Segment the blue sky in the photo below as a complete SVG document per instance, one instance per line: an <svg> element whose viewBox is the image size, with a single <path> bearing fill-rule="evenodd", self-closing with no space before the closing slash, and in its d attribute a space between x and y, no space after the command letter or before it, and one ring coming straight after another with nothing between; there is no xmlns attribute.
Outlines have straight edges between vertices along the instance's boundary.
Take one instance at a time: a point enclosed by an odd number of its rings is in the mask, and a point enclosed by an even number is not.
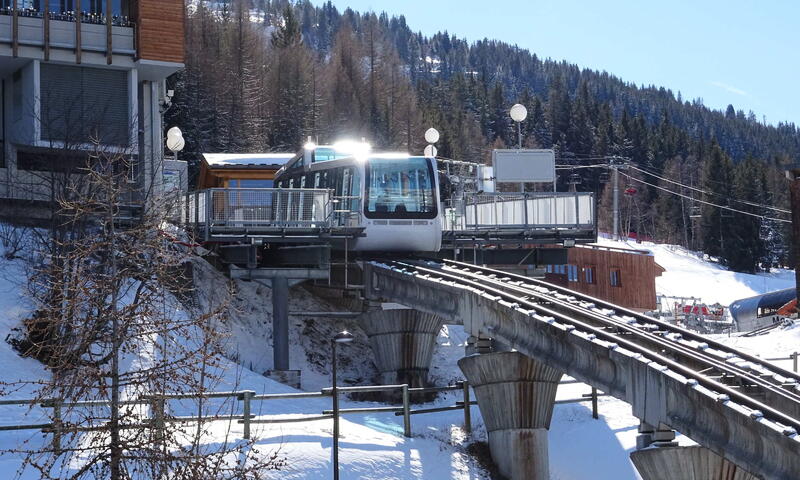
<svg viewBox="0 0 800 480"><path fill-rule="evenodd" d="M660 0L507 0L503 1L455 0L332 0L341 11L348 7L360 11L374 11L405 15L410 27L427 35L444 30L471 41L486 38L502 40L530 50L543 58L563 59L583 67L608 71L630 82L663 86L682 93L684 99L702 98L707 107L723 110L729 103L746 112L751 110L771 124L787 120L800 124L800 1L792 0Z"/></svg>

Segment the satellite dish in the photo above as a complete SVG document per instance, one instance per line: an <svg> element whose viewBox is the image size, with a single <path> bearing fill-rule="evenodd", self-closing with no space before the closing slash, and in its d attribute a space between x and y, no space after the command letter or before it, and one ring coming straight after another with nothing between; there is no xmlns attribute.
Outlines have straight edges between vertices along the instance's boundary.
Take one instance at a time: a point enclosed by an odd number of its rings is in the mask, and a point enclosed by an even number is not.
<svg viewBox="0 0 800 480"><path fill-rule="evenodd" d="M168 136L166 143L169 150L173 152L177 152L182 151L185 146L185 139L181 136Z"/></svg>
<svg viewBox="0 0 800 480"><path fill-rule="evenodd" d="M431 145L429 145L425 147L424 152L424 156L427 157L436 157L438 152L435 146Z"/></svg>

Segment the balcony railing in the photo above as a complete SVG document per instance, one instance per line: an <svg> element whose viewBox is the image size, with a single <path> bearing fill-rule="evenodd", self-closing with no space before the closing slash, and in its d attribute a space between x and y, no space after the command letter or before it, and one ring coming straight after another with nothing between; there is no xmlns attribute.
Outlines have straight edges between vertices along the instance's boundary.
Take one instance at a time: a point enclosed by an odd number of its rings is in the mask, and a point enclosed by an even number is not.
<svg viewBox="0 0 800 480"><path fill-rule="evenodd" d="M100 25L107 25L108 17L104 12L81 11L83 12L67 11L50 11L46 12L42 6L41 8L18 8L18 17L23 18L38 18L43 19L46 15L50 21L59 21L76 22L79 15L81 23ZM134 23L130 16L119 14L112 14L111 19L112 26L127 27L133 27ZM0 15L13 16L13 6L4 6L0 8Z"/></svg>

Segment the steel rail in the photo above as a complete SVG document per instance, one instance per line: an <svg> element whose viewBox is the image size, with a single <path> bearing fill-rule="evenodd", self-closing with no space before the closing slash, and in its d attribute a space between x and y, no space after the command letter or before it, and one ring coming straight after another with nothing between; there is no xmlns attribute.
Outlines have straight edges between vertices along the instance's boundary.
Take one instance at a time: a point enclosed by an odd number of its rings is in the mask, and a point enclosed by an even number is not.
<svg viewBox="0 0 800 480"><path fill-rule="evenodd" d="M759 365L781 376L793 379L800 385L800 373L796 373L765 361L765 359L736 350L724 344L687 329L659 320L589 295L573 291L567 288L544 281L512 273L452 260L445 259L444 263L458 265L468 268L490 272L499 276L513 278L577 298L615 311L619 317L620 313L648 323L651 323L675 333L680 333L683 337L706 344L715 349L732 353L746 361Z"/></svg>
<svg viewBox="0 0 800 480"><path fill-rule="evenodd" d="M552 304L560 306L570 312L590 317L601 323L612 322L618 328L636 335L637 337L658 347L687 357L698 363L707 365L740 380L746 380L754 386L770 391L791 401L800 404L800 394L795 390L787 390L778 384L766 381L760 376L756 376L746 369L735 364L720 360L709 354L703 349L696 349L680 343L677 339L673 339L654 333L643 328L637 328L626 322L575 303L552 297L537 291L512 283L513 287L508 287L501 279L497 280L462 270L454 270L457 272L480 280L484 279L503 286L508 289L514 289ZM732 354L736 351L729 351L725 353Z"/></svg>
<svg viewBox="0 0 800 480"><path fill-rule="evenodd" d="M537 313L544 314L588 333L594 334L595 338L602 337L608 342L626 348L633 352L638 353L656 363L662 364L711 390L727 395L729 399L735 399L741 404L758 411L775 423L785 427L791 427L791 430L784 429L784 435L791 435L800 432L800 421L753 398L705 376L694 370L634 342L598 327L593 326L580 320L571 318L565 315L486 284L450 274L440 269L435 270L411 264L406 264L395 261L383 262L389 266L395 264L399 270L404 270L408 273L409 268L419 271L429 270L428 276L433 277L437 275L443 280L446 276L453 283L471 287L500 297L504 297L512 303L522 306Z"/></svg>

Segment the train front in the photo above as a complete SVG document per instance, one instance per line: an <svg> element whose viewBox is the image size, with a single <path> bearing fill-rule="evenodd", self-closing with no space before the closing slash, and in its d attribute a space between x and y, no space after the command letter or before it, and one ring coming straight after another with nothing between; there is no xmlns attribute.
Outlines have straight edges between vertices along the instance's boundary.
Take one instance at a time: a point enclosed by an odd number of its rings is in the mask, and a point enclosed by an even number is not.
<svg viewBox="0 0 800 480"><path fill-rule="evenodd" d="M364 181L362 194L364 223L366 236L358 239L355 250L368 251L409 252L429 252L438 251L441 245L442 227L435 159L404 154L372 154L364 164Z"/></svg>

